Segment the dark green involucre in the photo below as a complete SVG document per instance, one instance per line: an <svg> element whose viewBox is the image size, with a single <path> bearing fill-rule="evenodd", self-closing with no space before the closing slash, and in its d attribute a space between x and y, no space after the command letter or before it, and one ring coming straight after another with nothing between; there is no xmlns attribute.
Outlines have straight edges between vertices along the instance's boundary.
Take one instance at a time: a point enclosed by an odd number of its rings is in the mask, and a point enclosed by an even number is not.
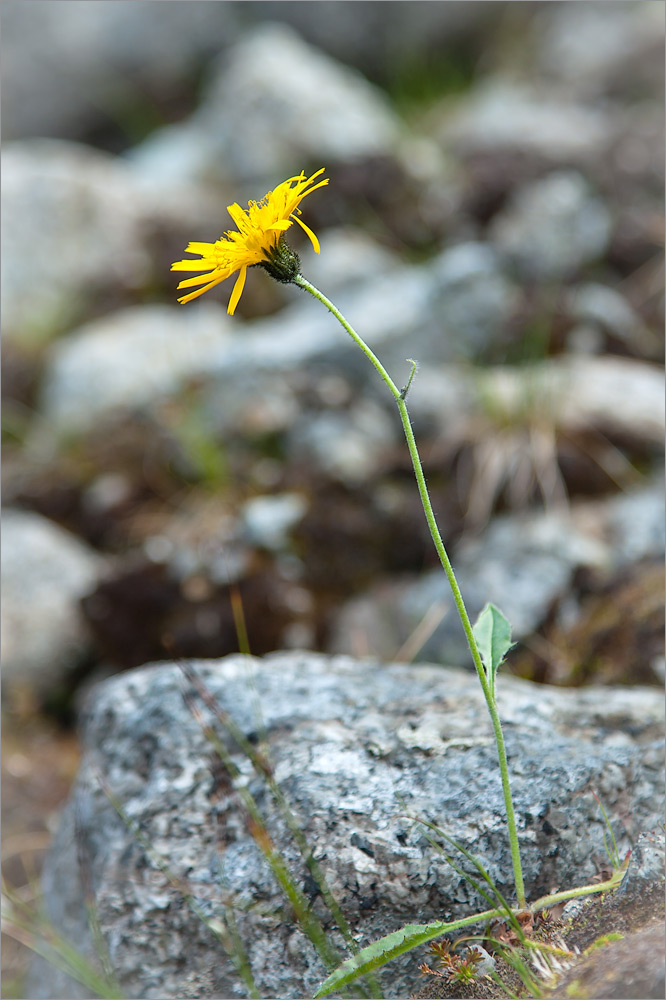
<svg viewBox="0 0 666 1000"><path fill-rule="evenodd" d="M266 251L266 260L257 265L265 269L269 275L277 281L283 283L292 283L300 271L300 260L298 255L286 242L282 235L274 248Z"/></svg>

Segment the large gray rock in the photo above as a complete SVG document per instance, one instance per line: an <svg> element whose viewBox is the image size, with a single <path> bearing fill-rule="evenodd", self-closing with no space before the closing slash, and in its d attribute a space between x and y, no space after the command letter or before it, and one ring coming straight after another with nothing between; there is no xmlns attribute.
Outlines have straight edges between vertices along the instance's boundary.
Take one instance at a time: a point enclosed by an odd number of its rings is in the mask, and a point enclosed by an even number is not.
<svg viewBox="0 0 666 1000"><path fill-rule="evenodd" d="M94 589L105 562L74 536L49 520L33 512L4 509L2 528L2 676L4 689L26 688L40 695L51 693L81 661L90 648L91 640L80 611L79 600Z"/></svg>
<svg viewBox="0 0 666 1000"><path fill-rule="evenodd" d="M89 953L90 946L78 864L82 857L95 887L98 915L113 969L128 997L244 997L248 993L222 948L146 855L97 782L100 774L176 878L183 878L208 919L225 920L225 903L230 905L261 997L310 996L326 973L312 946L295 923L244 818L235 787L253 793L274 844L336 944L340 941L265 783L222 726L219 733L240 773L230 780L182 698L187 685L177 665L159 664L115 677L94 689L83 722L83 765L44 870L46 906L59 931ZM260 661L236 656L195 665L220 705L251 740L260 739L278 782L359 942L365 943L406 923L460 917L486 905L426 841L405 814L415 813L435 821L477 854L503 892L511 896L511 867L493 739L477 679L462 671L426 665L389 665L301 653L280 653ZM584 689L573 692L537 687L502 675L498 683L528 896L588 881L604 856L604 822L590 790L595 789L612 819L621 852L662 817L662 699L654 689ZM82 989L37 962L26 994L31 997L81 997ZM383 976L386 996L405 997L416 988L419 958L415 953L396 961Z"/></svg>

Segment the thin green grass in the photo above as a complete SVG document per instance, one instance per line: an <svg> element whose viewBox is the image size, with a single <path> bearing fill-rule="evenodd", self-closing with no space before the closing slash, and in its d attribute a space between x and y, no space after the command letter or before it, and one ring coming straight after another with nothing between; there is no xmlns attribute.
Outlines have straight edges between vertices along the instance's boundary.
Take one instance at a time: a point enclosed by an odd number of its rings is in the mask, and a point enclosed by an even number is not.
<svg viewBox="0 0 666 1000"><path fill-rule="evenodd" d="M106 1000L121 1000L126 996L115 979L107 970L98 970L94 964L57 932L40 905L22 900L19 894L7 886L3 879L2 898L3 932L62 972L85 987L90 994Z"/></svg>

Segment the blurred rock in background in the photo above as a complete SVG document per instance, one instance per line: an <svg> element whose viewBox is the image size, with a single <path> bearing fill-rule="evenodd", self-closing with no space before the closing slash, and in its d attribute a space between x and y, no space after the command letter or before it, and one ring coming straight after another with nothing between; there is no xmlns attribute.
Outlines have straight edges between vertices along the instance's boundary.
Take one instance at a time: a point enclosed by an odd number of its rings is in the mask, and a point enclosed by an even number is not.
<svg viewBox="0 0 666 1000"><path fill-rule="evenodd" d="M177 307L171 265L189 240L215 240L230 224L224 206L260 194L292 172L325 166L332 182L307 203L308 222L321 235L322 255L303 249L303 267L355 323L399 383L406 381L409 356L422 364L409 399L444 536L455 548L502 516L555 506L564 534L575 507L640 489L659 474L664 408L660 401L663 215L662 64L655 54L663 27L655 4L354 4L271 3L160 4L87 2L8 3L3 8L5 98L3 240L5 501L67 529L104 558L109 581L142 578L165 590L153 638L111 655L112 670L138 662L139 650L164 656L163 640L178 618L176 592L199 593L188 581L191 562L215 601L226 602L205 551L228 559L236 586L258 575L277 591L297 588L298 626L280 610L266 633L278 647L300 639L320 649L339 648L339 609L387 585L410 586L435 568L395 413L373 370L332 318L315 303L253 270L236 317L225 316L226 285L186 308ZM116 610L132 635L149 628L142 614L117 606L113 587L88 623L95 635L116 633ZM550 606L564 596L546 569L536 574L550 596L519 630L525 639L546 625ZM195 649L217 655L231 643L213 625L230 616L207 615ZM270 608L246 627L262 649ZM397 655L409 635L383 635L384 655ZM243 510L263 510L261 531L243 529ZM481 596L486 584L473 574L467 585Z"/></svg>

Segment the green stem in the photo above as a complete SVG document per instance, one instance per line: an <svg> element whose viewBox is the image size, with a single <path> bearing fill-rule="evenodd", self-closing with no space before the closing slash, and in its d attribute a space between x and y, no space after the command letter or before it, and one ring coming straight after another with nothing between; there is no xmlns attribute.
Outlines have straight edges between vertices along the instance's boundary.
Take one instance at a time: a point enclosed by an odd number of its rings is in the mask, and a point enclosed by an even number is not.
<svg viewBox="0 0 666 1000"><path fill-rule="evenodd" d="M451 589L459 617L465 633L490 715L496 743L505 805L517 900L520 908L525 907L525 895L515 818L510 786L508 766L502 728L493 692L487 678L464 601L435 519L405 399L416 369L416 363L412 362L412 370L407 384L402 391L397 387L373 352L351 326L335 306L318 289L299 274L294 278L294 283L315 297L331 312L368 358L391 391L398 407L413 466L422 504L432 539Z"/></svg>
<svg viewBox="0 0 666 1000"><path fill-rule="evenodd" d="M597 893L601 893L612 890L618 887L621 883L625 874L625 869L620 869L615 871L610 879L602 883L591 884L573 889L558 892L542 897L532 904L530 908L532 912L536 913L541 909L547 908L560 902Z"/></svg>

